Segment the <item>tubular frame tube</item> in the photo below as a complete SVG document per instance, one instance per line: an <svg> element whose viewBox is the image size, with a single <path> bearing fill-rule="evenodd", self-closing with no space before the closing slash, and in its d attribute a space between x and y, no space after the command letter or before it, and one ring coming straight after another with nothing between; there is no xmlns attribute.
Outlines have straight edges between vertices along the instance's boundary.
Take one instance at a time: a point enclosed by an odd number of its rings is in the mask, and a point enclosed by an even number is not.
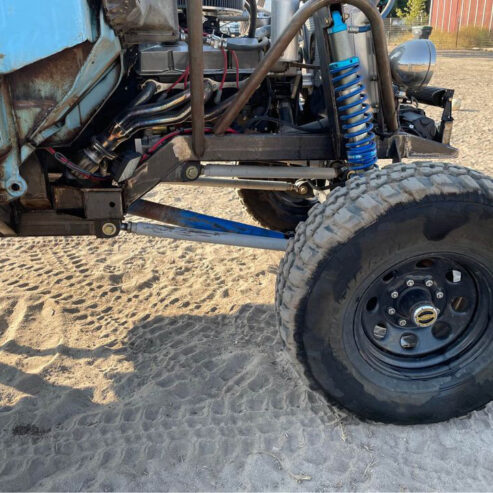
<svg viewBox="0 0 493 493"><path fill-rule="evenodd" d="M187 0L188 41L189 45L190 69L191 97L192 119L192 145L196 156L201 157L205 151L205 139L204 135L205 131L204 104L204 84L203 86L204 72L203 39L203 29L202 0Z"/></svg>
<svg viewBox="0 0 493 493"><path fill-rule="evenodd" d="M237 94L235 99L217 123L214 129L216 135L223 134L249 100L282 55L284 51L306 21L320 9L331 5L344 3L352 5L361 10L368 19L371 26L376 57L380 89L382 98L382 108L386 125L389 131L394 132L398 129L398 124L395 105L391 74L383 21L377 8L365 0L309 0L293 17L290 24L275 43L271 47L257 68Z"/></svg>
<svg viewBox="0 0 493 493"><path fill-rule="evenodd" d="M178 240L182 240L206 243L218 244L270 250L285 251L289 240L282 238L277 238L263 237L251 235L199 230L190 228L172 227L148 223L134 223L130 222L122 224L122 229L130 233L147 236Z"/></svg>
<svg viewBox="0 0 493 493"><path fill-rule="evenodd" d="M247 2L249 6L249 22L248 37L252 38L256 37L255 36L257 21L258 11L257 4L257 0L247 0Z"/></svg>
<svg viewBox="0 0 493 493"><path fill-rule="evenodd" d="M324 29L325 19L330 18L330 10L326 7L316 12L313 17L315 28L315 37L318 50L320 65L320 74L323 82L322 87L324 96L327 115L327 128L334 129L330 132L330 136L334 149L334 157L338 159L343 159L342 148L342 138L341 131L338 119L338 113L337 106L335 102L336 98L329 69L330 59L328 36L326 29Z"/></svg>

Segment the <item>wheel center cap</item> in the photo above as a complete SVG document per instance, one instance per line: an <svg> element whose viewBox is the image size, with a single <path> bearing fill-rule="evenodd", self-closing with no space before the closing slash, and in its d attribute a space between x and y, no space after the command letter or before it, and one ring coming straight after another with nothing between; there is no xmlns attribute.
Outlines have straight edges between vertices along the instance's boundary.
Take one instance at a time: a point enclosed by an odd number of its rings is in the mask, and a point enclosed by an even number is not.
<svg viewBox="0 0 493 493"><path fill-rule="evenodd" d="M413 314L413 319L416 325L420 327L428 327L434 324L437 320L439 315L438 311L434 306L430 305L422 305L416 308Z"/></svg>

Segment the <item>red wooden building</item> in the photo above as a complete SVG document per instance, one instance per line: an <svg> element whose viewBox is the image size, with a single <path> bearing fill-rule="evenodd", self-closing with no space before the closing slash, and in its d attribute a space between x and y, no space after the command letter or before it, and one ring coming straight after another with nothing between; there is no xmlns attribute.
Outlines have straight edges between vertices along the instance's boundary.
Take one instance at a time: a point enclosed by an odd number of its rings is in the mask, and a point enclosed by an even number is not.
<svg viewBox="0 0 493 493"><path fill-rule="evenodd" d="M449 32L455 32L462 27L471 26L482 27L491 30L493 29L493 0L431 0L430 11L430 24L437 30Z"/></svg>

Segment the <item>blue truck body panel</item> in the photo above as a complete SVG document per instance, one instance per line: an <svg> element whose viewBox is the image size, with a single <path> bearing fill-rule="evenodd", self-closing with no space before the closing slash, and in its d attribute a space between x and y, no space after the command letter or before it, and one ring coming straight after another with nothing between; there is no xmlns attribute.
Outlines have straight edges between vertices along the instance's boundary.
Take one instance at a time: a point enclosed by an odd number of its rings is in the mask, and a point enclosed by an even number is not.
<svg viewBox="0 0 493 493"><path fill-rule="evenodd" d="M86 0L0 0L0 74L7 74L39 60L48 57L65 49L87 41L93 42L97 36L97 24Z"/></svg>

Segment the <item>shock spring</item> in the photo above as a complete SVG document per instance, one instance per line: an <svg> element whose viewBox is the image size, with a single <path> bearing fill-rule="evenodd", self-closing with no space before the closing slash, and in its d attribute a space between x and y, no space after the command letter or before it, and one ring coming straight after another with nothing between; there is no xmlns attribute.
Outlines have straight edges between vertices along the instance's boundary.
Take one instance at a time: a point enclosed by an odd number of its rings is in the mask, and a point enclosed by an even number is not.
<svg viewBox="0 0 493 493"><path fill-rule="evenodd" d="M359 73L360 62L358 57L352 57L330 64L330 70L333 80L337 106L347 154L347 159L351 170L365 170L374 166L377 162L377 150L373 130L372 115L365 91L365 86Z"/></svg>

